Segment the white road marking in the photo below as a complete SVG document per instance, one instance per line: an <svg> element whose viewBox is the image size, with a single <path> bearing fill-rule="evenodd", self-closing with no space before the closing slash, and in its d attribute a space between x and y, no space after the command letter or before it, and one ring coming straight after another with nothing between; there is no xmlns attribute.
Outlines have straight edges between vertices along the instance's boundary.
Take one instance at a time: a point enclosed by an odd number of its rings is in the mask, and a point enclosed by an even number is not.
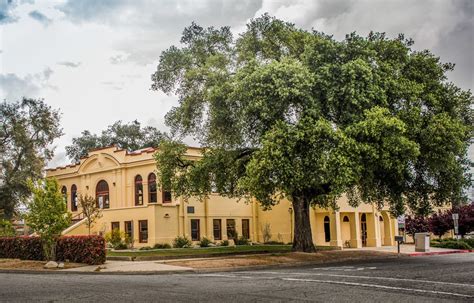
<svg viewBox="0 0 474 303"><path fill-rule="evenodd" d="M344 266L341 266L337 267L325 267L313 268L314 270L333 271L355 271L370 270L374 270L377 268L375 267L362 267Z"/></svg>
<svg viewBox="0 0 474 303"><path fill-rule="evenodd" d="M401 278L383 277L370 276L350 275L335 274L325 273L315 273L293 272L274 272L268 271L264 272L258 271L253 272L241 272L247 274L271 274L288 275L311 276L326 276L335 277L350 278L371 279L392 281L409 282L419 282L431 284L449 285L463 287L467 287L474 288L474 284L457 283L451 282L437 281L418 279Z"/></svg>
<svg viewBox="0 0 474 303"><path fill-rule="evenodd" d="M463 294L448 292L429 290L418 289L389 286L374 284L370 284L351 282L336 281L328 280L305 279L289 278L281 278L286 281L307 282L314 282L318 283L337 284L342 285L357 286L375 288L394 290L399 290L415 292L426 293L445 295L461 297L470 298L474 298L473 296Z"/></svg>

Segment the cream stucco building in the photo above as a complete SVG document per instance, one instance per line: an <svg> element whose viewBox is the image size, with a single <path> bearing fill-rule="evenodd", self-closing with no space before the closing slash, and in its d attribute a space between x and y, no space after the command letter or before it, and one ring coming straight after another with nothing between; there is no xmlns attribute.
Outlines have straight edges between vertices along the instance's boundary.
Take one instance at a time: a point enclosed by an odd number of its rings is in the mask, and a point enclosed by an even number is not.
<svg viewBox="0 0 474 303"><path fill-rule="evenodd" d="M73 214L74 224L64 232L69 235L87 234L87 229L77 204L79 194L88 195L96 197L104 215L94 224L93 233L104 233L118 227L133 238L135 247L152 246L157 243L171 243L177 235L186 236L196 242L203 236L215 241L226 240L233 230L255 242L263 242L263 228L269 225L273 241L291 242L293 235L292 207L289 201L283 200L270 211L263 211L255 200L249 203L212 194L206 201L191 199L185 202L181 199L172 197L170 193L161 191L156 184L156 166L153 156L155 149L149 148L131 152L113 147L109 147L95 150L77 164L47 170L47 176L57 178L70 210ZM343 247L352 247L394 245L394 237L398 232L396 219L391 217L387 209L379 210L373 205L363 204L356 208L350 207L343 196L338 202L339 210L315 208L311 212L311 221L314 244L319 245L327 245ZM190 158L200 159L200 148L189 148L186 155Z"/></svg>

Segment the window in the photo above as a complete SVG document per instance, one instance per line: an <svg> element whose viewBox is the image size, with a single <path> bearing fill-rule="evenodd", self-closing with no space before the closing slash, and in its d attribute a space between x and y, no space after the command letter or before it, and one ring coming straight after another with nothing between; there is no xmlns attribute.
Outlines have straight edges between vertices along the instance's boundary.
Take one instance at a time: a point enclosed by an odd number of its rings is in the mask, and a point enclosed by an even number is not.
<svg viewBox="0 0 474 303"><path fill-rule="evenodd" d="M143 205L143 181L141 176L139 175L138 174L135 178L135 205Z"/></svg>
<svg viewBox="0 0 474 303"><path fill-rule="evenodd" d="M61 193L63 197L64 203L68 204L67 203L67 190L66 186L63 186L61 189Z"/></svg>
<svg viewBox="0 0 474 303"><path fill-rule="evenodd" d="M192 241L199 241L200 239L200 220L198 219L191 219L191 237Z"/></svg>
<svg viewBox="0 0 474 303"><path fill-rule="evenodd" d="M71 210L73 211L77 211L78 207L77 194L77 187L74 183L71 187Z"/></svg>
<svg viewBox="0 0 474 303"><path fill-rule="evenodd" d="M97 203L99 208L110 208L109 191L108 183L104 180L100 180L102 181L99 181L96 187L96 195Z"/></svg>
<svg viewBox="0 0 474 303"><path fill-rule="evenodd" d="M147 243L148 241L148 227L147 220L141 220L137 223L139 223L139 243Z"/></svg>
<svg viewBox="0 0 474 303"><path fill-rule="evenodd" d="M162 199L163 203L170 203L172 202L172 198L171 191L165 191L163 188L162 191Z"/></svg>
<svg viewBox="0 0 474 303"><path fill-rule="evenodd" d="M379 221L382 222L384 221L382 216L379 216Z"/></svg>
<svg viewBox="0 0 474 303"><path fill-rule="evenodd" d="M213 232L214 240L221 240L222 238L221 223L222 225L221 219L214 219L213 222Z"/></svg>
<svg viewBox="0 0 474 303"><path fill-rule="evenodd" d="M194 206L188 206L187 209L187 213L189 214L193 214L195 213L195 209Z"/></svg>
<svg viewBox="0 0 474 303"><path fill-rule="evenodd" d="M112 222L111 225L112 231L115 230L120 230L120 223L118 222Z"/></svg>
<svg viewBox="0 0 474 303"><path fill-rule="evenodd" d="M349 222L349 220L348 216L344 216L343 221L344 222Z"/></svg>
<svg viewBox="0 0 474 303"><path fill-rule="evenodd" d="M150 173L148 177L148 185L149 199L149 203L156 203L157 201L157 189L156 176L154 173Z"/></svg>
<svg viewBox="0 0 474 303"><path fill-rule="evenodd" d="M226 220L227 230L227 235L228 239L235 239L235 233L236 229L235 224L235 220L233 219L228 219Z"/></svg>
<svg viewBox="0 0 474 303"><path fill-rule="evenodd" d="M250 239L250 223L249 219L242 219L242 236L247 239Z"/></svg>
<svg viewBox="0 0 474 303"><path fill-rule="evenodd" d="M325 238L325 242L330 242L330 220L328 216L325 216L324 219L324 228Z"/></svg>
<svg viewBox="0 0 474 303"><path fill-rule="evenodd" d="M132 221L125 221L124 224L124 231L127 236L129 239L133 239L133 228Z"/></svg>

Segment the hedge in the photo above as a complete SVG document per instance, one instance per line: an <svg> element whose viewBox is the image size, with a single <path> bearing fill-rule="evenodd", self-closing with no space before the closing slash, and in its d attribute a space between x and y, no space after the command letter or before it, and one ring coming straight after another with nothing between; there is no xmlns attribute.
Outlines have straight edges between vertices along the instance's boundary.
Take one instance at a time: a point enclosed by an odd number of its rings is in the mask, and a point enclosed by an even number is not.
<svg viewBox="0 0 474 303"><path fill-rule="evenodd" d="M101 236L90 235L92 236L66 236L60 237L57 243L56 254L57 261L66 261L90 264L103 264L106 259L105 239ZM0 238L0 258L10 258L26 260L45 260L42 247L42 240L38 237L19 236L21 237L6 237Z"/></svg>

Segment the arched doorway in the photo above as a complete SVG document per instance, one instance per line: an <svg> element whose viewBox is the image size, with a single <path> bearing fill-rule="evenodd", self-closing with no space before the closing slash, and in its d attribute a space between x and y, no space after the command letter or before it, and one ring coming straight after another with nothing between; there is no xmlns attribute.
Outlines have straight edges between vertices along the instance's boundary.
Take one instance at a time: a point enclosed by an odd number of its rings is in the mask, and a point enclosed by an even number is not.
<svg viewBox="0 0 474 303"><path fill-rule="evenodd" d="M330 220L328 216L325 216L324 219L324 226L325 242L330 242L331 237L330 234Z"/></svg>
<svg viewBox="0 0 474 303"><path fill-rule="evenodd" d="M363 247L367 246L367 220L366 215L364 212L361 216L360 222L361 226L361 235L362 245Z"/></svg>
<svg viewBox="0 0 474 303"><path fill-rule="evenodd" d="M379 219L380 235L380 242L382 246L385 245L385 232L384 219L382 215L379 215Z"/></svg>
<svg viewBox="0 0 474 303"><path fill-rule="evenodd" d="M351 231L350 220L348 215L344 215L342 216L341 233L342 243L344 247L350 247L351 237Z"/></svg>
<svg viewBox="0 0 474 303"><path fill-rule="evenodd" d="M108 183L104 180L100 180L102 181L99 181L96 187L96 196L98 207L102 209L106 209L110 207L109 192L109 188Z"/></svg>

